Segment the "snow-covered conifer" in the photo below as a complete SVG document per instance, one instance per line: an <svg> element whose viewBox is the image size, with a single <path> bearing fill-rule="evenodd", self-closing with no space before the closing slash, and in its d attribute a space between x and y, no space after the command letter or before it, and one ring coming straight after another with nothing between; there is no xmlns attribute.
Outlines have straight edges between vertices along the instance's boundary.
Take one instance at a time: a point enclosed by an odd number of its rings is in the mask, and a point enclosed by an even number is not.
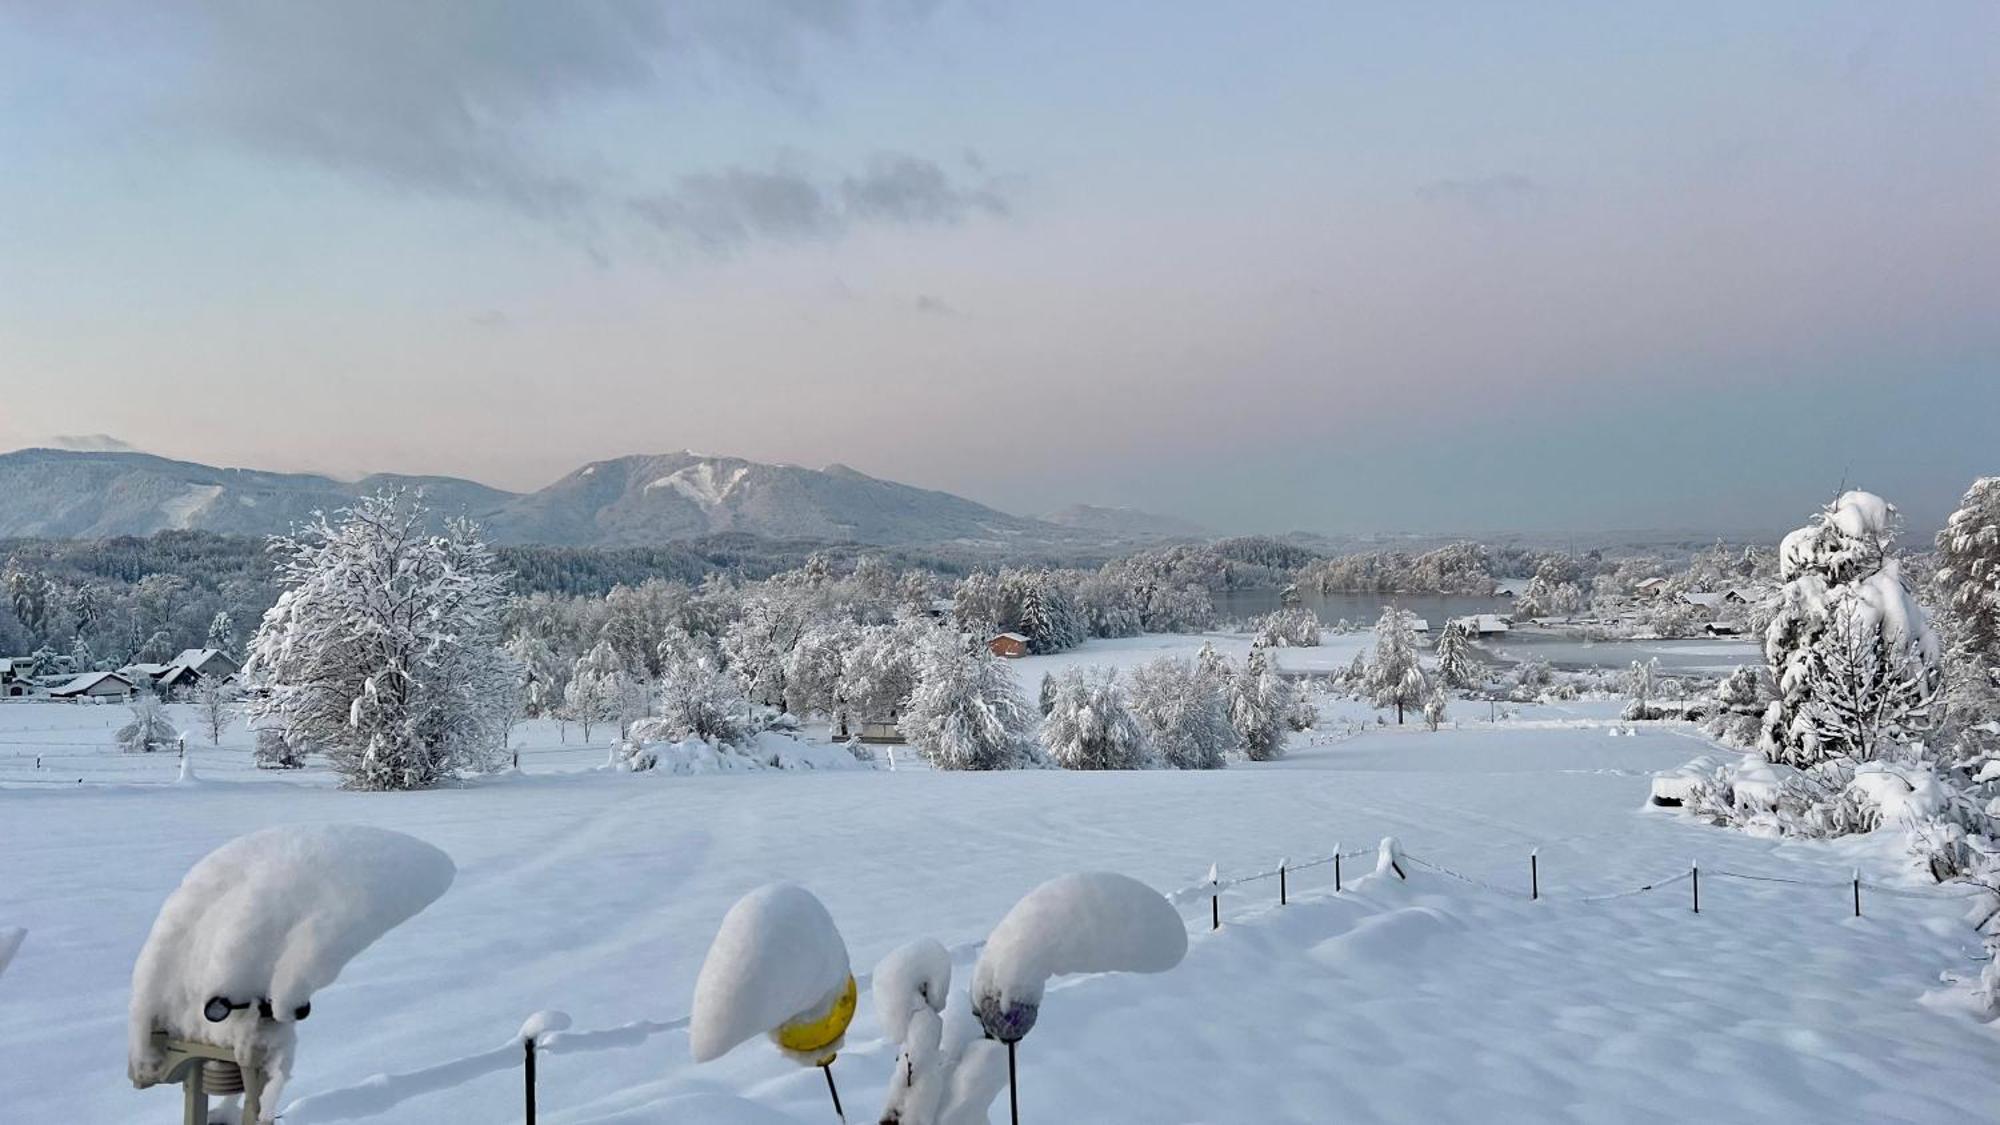
<svg viewBox="0 0 2000 1125"><path fill-rule="evenodd" d="M1146 736L1110 669L1071 668L1059 680L1050 713L1042 726L1042 742L1052 761L1062 768L1082 770L1124 770L1144 768L1150 755Z"/></svg>
<svg viewBox="0 0 2000 1125"><path fill-rule="evenodd" d="M1244 665L1230 678L1227 688L1230 722L1246 757L1253 761L1272 760L1282 756L1287 718L1295 706L1295 696L1290 684L1270 666L1267 650L1253 647Z"/></svg>
<svg viewBox="0 0 2000 1125"><path fill-rule="evenodd" d="M2000 754L2000 636L2000 477L1986 477L1975 481L1936 539L1938 566L1934 581L1942 606L1941 621L1949 654L1945 700L1948 731L1957 744L1957 757L1969 761Z"/></svg>
<svg viewBox="0 0 2000 1125"><path fill-rule="evenodd" d="M1239 746L1224 690L1227 680L1204 672L1196 662L1172 657L1161 657L1133 671L1130 695L1132 710L1161 764L1171 769L1222 769L1228 753Z"/></svg>
<svg viewBox="0 0 2000 1125"><path fill-rule="evenodd" d="M227 610L220 610L212 618L207 632L206 641L207 647L227 653L234 651L236 643L236 630L233 618Z"/></svg>
<svg viewBox="0 0 2000 1125"><path fill-rule="evenodd" d="M1045 672L1040 682L1038 701L1039 710L1044 719L1048 716L1053 708L1058 690L1057 680L1053 672Z"/></svg>
<svg viewBox="0 0 2000 1125"><path fill-rule="evenodd" d="M1034 763L1037 756L1029 735L1034 709L1024 700L1012 671L982 646L967 646L956 633L940 629L926 638L917 656L917 680L898 725L905 739L937 768L983 770L1020 768Z"/></svg>
<svg viewBox="0 0 2000 1125"><path fill-rule="evenodd" d="M497 760L512 712L516 673L499 645L499 618L508 580L470 523L453 522L442 536L426 534L423 507L397 493L364 497L334 525L322 514L296 534L273 539L283 591L251 642L246 672L265 690L251 705L261 726L276 728L289 742L323 751L349 788L376 790L426 788L469 768L484 768Z"/></svg>
<svg viewBox="0 0 2000 1125"><path fill-rule="evenodd" d="M1406 708L1420 707L1427 693L1419 666L1412 615L1393 606L1385 608L1374 629L1374 660L1368 667L1367 684L1374 706L1381 708L1395 707L1398 724L1403 723Z"/></svg>
<svg viewBox="0 0 2000 1125"><path fill-rule="evenodd" d="M1444 687L1463 689L1475 686L1479 678L1477 667L1472 653L1470 629L1463 620L1453 619L1445 624L1436 647L1437 677Z"/></svg>
<svg viewBox="0 0 2000 1125"><path fill-rule="evenodd" d="M1783 540L1780 549L1780 578L1785 582L1765 636L1765 650L1778 691L1763 724L1760 748L1772 761L1802 767L1841 757L1858 758L1878 751L1847 740L1851 729L1827 715L1856 705L1873 716L1870 728L1907 740L1928 722L1927 706L1941 679L1941 648L1924 612L1906 587L1895 552L1896 509L1871 493L1849 491ZM1851 696L1865 687L1866 697L1857 703Z"/></svg>

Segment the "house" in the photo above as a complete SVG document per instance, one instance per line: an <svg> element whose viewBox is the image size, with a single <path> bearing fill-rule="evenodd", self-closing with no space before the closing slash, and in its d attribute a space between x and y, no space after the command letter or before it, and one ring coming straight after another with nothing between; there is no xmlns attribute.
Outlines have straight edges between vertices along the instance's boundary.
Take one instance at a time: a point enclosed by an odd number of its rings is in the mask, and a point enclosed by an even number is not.
<svg viewBox="0 0 2000 1125"><path fill-rule="evenodd" d="M1664 589L1667 583L1666 578L1656 576L1644 579L1634 585L1634 593L1640 596L1651 597L1658 596Z"/></svg>
<svg viewBox="0 0 2000 1125"><path fill-rule="evenodd" d="M1711 611L1718 611L1724 606L1728 595L1723 593L1693 592L1685 592L1680 595L1681 603Z"/></svg>
<svg viewBox="0 0 2000 1125"><path fill-rule="evenodd" d="M986 645L994 655L1010 659L1025 657L1029 655L1029 638L1016 632L1002 632L990 638Z"/></svg>
<svg viewBox="0 0 2000 1125"><path fill-rule="evenodd" d="M169 663L169 668L182 667L190 670L202 679L215 678L226 679L236 674L240 669L239 663L220 650L210 648L184 650Z"/></svg>
<svg viewBox="0 0 2000 1125"><path fill-rule="evenodd" d="M36 671L36 661L31 657L0 658L0 698L15 698L30 695L33 689L33 677Z"/></svg>
<svg viewBox="0 0 2000 1125"><path fill-rule="evenodd" d="M1510 624L1506 618L1498 614L1483 613L1460 617L1453 620L1463 625L1469 634L1475 637L1482 637L1507 634L1510 630Z"/></svg>
<svg viewBox="0 0 2000 1125"><path fill-rule="evenodd" d="M134 693L135 684L117 672L101 671L81 674L62 685L50 690L49 697L57 699L71 699L128 698Z"/></svg>
<svg viewBox="0 0 2000 1125"><path fill-rule="evenodd" d="M134 686L145 686L150 688L170 667L166 663L136 662L120 667L117 671L118 675Z"/></svg>
<svg viewBox="0 0 2000 1125"><path fill-rule="evenodd" d="M163 698L175 698L191 695L205 679L192 668L181 664L172 664L153 681L153 689Z"/></svg>

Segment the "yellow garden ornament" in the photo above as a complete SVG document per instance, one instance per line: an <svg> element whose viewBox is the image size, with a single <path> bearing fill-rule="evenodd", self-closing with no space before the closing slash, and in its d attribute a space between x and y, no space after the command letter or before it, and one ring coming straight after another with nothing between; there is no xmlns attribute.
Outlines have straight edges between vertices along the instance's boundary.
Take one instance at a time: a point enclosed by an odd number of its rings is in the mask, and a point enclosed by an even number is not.
<svg viewBox="0 0 2000 1125"><path fill-rule="evenodd" d="M849 974L844 985L823 1008L803 1014L772 1031L772 1037L781 1049L805 1065L824 1066L832 1062L843 1043L845 1033L855 1015L858 989L855 979Z"/></svg>

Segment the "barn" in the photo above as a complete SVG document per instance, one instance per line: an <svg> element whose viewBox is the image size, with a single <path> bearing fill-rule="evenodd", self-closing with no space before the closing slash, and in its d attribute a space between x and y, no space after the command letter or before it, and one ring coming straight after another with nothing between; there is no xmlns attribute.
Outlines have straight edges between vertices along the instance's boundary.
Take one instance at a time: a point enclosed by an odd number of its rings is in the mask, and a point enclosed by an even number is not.
<svg viewBox="0 0 2000 1125"><path fill-rule="evenodd" d="M1025 657L1030 655L1029 638L1017 632L1003 632L995 635L989 639L987 646L994 655L1010 659Z"/></svg>

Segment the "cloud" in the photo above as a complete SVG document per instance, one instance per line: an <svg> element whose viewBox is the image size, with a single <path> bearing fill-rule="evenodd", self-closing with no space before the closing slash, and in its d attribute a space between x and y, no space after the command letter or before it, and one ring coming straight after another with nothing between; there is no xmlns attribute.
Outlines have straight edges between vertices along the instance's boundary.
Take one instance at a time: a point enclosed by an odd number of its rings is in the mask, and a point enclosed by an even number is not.
<svg viewBox="0 0 2000 1125"><path fill-rule="evenodd" d="M671 190L635 197L628 202L632 214L656 230L711 252L729 252L756 240L796 242L830 238L862 225L952 225L976 214L1004 215L1008 208L994 184L959 184L937 163L905 154L884 152L871 159L865 171L824 181L797 169L758 170L739 167L682 177Z"/></svg>
<svg viewBox="0 0 2000 1125"><path fill-rule="evenodd" d="M917 311L928 314L948 316L956 314L957 310L944 300L933 295L927 294L919 294L913 302L913 306Z"/></svg>
<svg viewBox="0 0 2000 1125"><path fill-rule="evenodd" d="M1532 178L1516 173L1502 173L1483 177L1438 179L1421 185L1416 189L1416 198L1428 204L1465 210L1482 217L1490 218L1519 213L1545 194L1544 186Z"/></svg>

